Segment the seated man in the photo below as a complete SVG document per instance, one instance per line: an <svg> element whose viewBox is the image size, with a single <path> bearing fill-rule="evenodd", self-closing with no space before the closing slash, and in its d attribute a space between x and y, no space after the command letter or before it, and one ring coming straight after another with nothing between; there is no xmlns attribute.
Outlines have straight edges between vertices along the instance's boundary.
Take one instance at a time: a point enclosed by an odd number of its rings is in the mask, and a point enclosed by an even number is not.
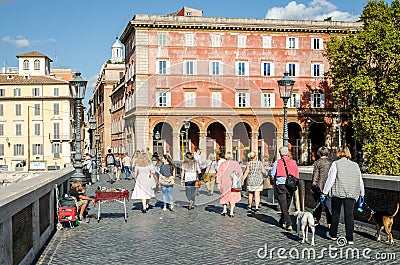
<svg viewBox="0 0 400 265"><path fill-rule="evenodd" d="M92 201L93 204L95 204L95 200L92 198L85 195L85 190L82 185L82 181L75 181L71 184L71 188L69 191L69 195L75 197L77 201L77 211L79 215L79 220L82 221L84 212L88 205L89 201Z"/></svg>

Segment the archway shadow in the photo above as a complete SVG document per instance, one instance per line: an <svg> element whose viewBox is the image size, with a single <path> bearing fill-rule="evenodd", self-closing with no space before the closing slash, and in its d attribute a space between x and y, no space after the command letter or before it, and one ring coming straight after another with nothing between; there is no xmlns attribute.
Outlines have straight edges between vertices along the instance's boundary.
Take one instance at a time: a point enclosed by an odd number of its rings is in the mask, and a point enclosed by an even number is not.
<svg viewBox="0 0 400 265"><path fill-rule="evenodd" d="M220 213L222 212L223 208L222 206L211 205L207 205L205 208L205 211L207 211L211 213L221 214Z"/></svg>

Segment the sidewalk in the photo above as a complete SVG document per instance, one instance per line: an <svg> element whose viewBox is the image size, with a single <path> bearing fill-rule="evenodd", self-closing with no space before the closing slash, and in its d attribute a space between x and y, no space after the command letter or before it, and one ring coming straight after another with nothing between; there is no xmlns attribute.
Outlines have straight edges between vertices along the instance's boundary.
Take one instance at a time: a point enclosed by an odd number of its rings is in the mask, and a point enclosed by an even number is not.
<svg viewBox="0 0 400 265"><path fill-rule="evenodd" d="M338 242L325 239L326 228L322 225L316 229L315 247L300 243L295 231L286 231L278 226L279 212L263 203L260 214L248 216L246 198L242 198L236 209L234 218L220 215L222 208L219 204L218 192L213 196L207 196L204 185L200 195L196 197L196 208L190 211L186 208L187 203L184 188L178 184L174 186L174 197L177 205L174 211L162 211L161 193L157 193L156 198L151 200L151 208L145 215L141 211L141 203L137 201L128 201L128 220L125 224L123 217L123 206L119 203L106 203L102 205L102 219L99 223L94 219L73 229L64 229L56 232L41 256L37 264L307 264L311 263L326 264L398 264L400 257L400 252L395 238L395 246L389 246L384 242L376 242L374 238L375 231L370 228L357 225L354 237L355 245L338 246ZM102 174L100 183L96 183L88 189L88 195L94 196L98 186L134 189L134 180L122 180L111 185L105 181L109 178ZM97 208L91 205L88 214L95 215ZM340 225L339 236L344 235L344 226Z"/></svg>

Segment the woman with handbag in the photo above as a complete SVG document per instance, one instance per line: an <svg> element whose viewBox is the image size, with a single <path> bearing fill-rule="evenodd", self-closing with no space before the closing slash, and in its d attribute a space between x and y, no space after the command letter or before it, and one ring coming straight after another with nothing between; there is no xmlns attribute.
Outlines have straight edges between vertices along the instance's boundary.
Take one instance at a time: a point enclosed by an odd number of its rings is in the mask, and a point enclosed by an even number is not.
<svg viewBox="0 0 400 265"><path fill-rule="evenodd" d="M230 204L230 212L229 216L234 217L235 204L241 200L241 191L240 193L241 184L240 187L236 186L235 179L239 179L242 185L243 183L243 175L241 167L237 161L232 160L232 155L229 151L225 156L226 161L221 163L217 173L217 178L218 188L221 194L220 202L223 206L223 210L221 214L223 216L227 216L227 204Z"/></svg>
<svg viewBox="0 0 400 265"><path fill-rule="evenodd" d="M159 173L159 181L161 186L163 203L163 211L167 211L167 196L169 200L169 208L172 212L174 208L173 198L172 195L173 191L173 187L175 180L175 172L173 163L170 156L166 154L164 154L161 159L162 165L160 166Z"/></svg>
<svg viewBox="0 0 400 265"><path fill-rule="evenodd" d="M216 158L214 153L210 153L205 163L206 164L206 168L205 173L203 177L203 179L206 185L208 191L208 195L211 196L213 195L214 190L214 186L216 177L217 169L217 165Z"/></svg>
<svg viewBox="0 0 400 265"><path fill-rule="evenodd" d="M158 180L155 174L155 170L151 160L146 153L142 152L138 156L137 162L134 173L134 177L136 181L132 194L131 199L137 199L142 201L142 213L146 213L149 208L149 202L152 197L155 197L155 190L157 183L158 185Z"/></svg>
<svg viewBox="0 0 400 265"><path fill-rule="evenodd" d="M188 210L192 210L195 202L195 195L196 197L195 189L195 185L198 180L199 182L198 174L201 172L198 164L194 158L193 154L187 151L184 162L182 164L181 178L181 182L182 186L185 182L185 186L186 196L189 202Z"/></svg>
<svg viewBox="0 0 400 265"><path fill-rule="evenodd" d="M252 212L252 208L253 198L254 196L255 206L254 213L259 213L259 209L261 192L263 189L263 182L264 174L266 174L266 171L261 161L257 161L257 156L255 152L251 151L248 155L248 158L251 160L247 163L243 178L245 179L247 178L248 203L248 212Z"/></svg>

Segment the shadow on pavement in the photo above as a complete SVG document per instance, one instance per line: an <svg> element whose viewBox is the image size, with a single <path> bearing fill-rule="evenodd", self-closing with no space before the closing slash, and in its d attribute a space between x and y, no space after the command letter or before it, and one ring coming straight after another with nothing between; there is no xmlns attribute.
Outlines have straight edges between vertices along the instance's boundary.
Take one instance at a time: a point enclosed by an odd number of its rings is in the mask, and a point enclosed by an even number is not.
<svg viewBox="0 0 400 265"><path fill-rule="evenodd" d="M219 214L221 213L223 208L222 207L222 206L209 205L205 207L205 211L207 211L213 213Z"/></svg>

